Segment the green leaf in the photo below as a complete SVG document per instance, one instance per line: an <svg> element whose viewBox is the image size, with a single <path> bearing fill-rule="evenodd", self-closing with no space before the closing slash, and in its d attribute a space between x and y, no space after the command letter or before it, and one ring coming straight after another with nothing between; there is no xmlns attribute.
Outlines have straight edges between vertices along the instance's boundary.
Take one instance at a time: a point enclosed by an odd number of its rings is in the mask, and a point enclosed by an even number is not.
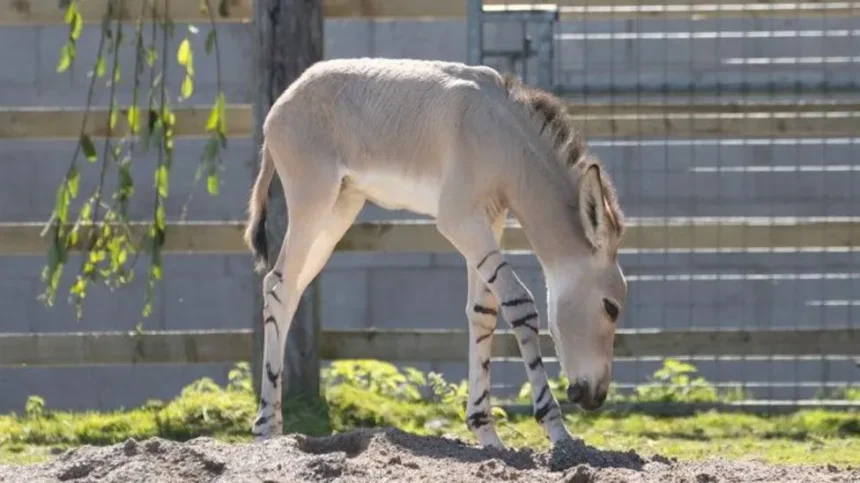
<svg viewBox="0 0 860 483"><path fill-rule="evenodd" d="M217 172L208 175L207 180L207 190L210 195L217 195L219 192L219 180Z"/></svg>
<svg viewBox="0 0 860 483"><path fill-rule="evenodd" d="M69 68L74 57L74 48L68 43L61 48L60 57L57 68L57 73L61 73L66 71Z"/></svg>
<svg viewBox="0 0 860 483"><path fill-rule="evenodd" d="M54 211L56 215L57 224L61 226L63 224L67 221L67 216L70 199L66 182L60 184L57 190Z"/></svg>
<svg viewBox="0 0 860 483"><path fill-rule="evenodd" d="M210 29L205 40L205 44L204 45L206 54L210 54L214 46L216 33L215 29Z"/></svg>
<svg viewBox="0 0 860 483"><path fill-rule="evenodd" d="M109 114L109 128L111 131L115 129L118 118L118 111L116 107L117 106L111 106Z"/></svg>
<svg viewBox="0 0 860 483"><path fill-rule="evenodd" d="M96 264L99 262L104 260L106 256L106 254L104 250L95 250L90 252L90 256L89 258L91 263L95 263Z"/></svg>
<svg viewBox="0 0 860 483"><path fill-rule="evenodd" d="M172 129L175 124L176 119L175 114L169 107L164 107L162 111L161 119L162 119L165 125L168 129Z"/></svg>
<svg viewBox="0 0 860 483"><path fill-rule="evenodd" d="M86 222L90 221L91 217L92 208L92 204L88 202L83 205L79 216L81 220L81 221Z"/></svg>
<svg viewBox="0 0 860 483"><path fill-rule="evenodd" d="M88 161L93 162L97 161L97 155L96 150L89 136L85 133L80 136L80 144L84 154Z"/></svg>
<svg viewBox="0 0 860 483"><path fill-rule="evenodd" d="M78 275L76 281L71 288L70 292L75 295L82 298L85 296L86 290L86 286L87 284L86 279Z"/></svg>
<svg viewBox="0 0 860 483"><path fill-rule="evenodd" d="M223 92L219 92L217 96L217 100L216 105L220 111L219 115L220 121L219 129L219 133L222 137L226 137L227 129L226 106L226 97Z"/></svg>
<svg viewBox="0 0 860 483"><path fill-rule="evenodd" d="M160 265L153 265L151 270L151 274L154 279L159 281L162 277L162 269Z"/></svg>
<svg viewBox="0 0 860 483"><path fill-rule="evenodd" d="M151 47L147 50L146 61L150 68L154 67L155 62L157 58L157 50L153 47Z"/></svg>
<svg viewBox="0 0 860 483"><path fill-rule="evenodd" d="M112 81L116 84L119 83L120 79L121 79L121 75L120 71L121 71L119 63L117 62L114 67L113 73L113 77Z"/></svg>
<svg viewBox="0 0 860 483"><path fill-rule="evenodd" d="M160 204L156 209L155 214L155 222L156 232L163 234L166 228L166 215L164 206Z"/></svg>
<svg viewBox="0 0 860 483"><path fill-rule="evenodd" d="M104 77L106 70L105 62L103 56L99 55L97 59L96 69L96 73L97 77L101 78Z"/></svg>
<svg viewBox="0 0 860 483"><path fill-rule="evenodd" d="M76 40L80 37L81 29L82 31L83 22L81 14L79 12L75 12L75 13L70 24L71 27L70 36L71 39Z"/></svg>
<svg viewBox="0 0 860 483"><path fill-rule="evenodd" d="M80 173L76 167L72 166L67 177L67 187L69 195L73 198L77 197L79 188Z"/></svg>
<svg viewBox="0 0 860 483"><path fill-rule="evenodd" d="M191 49L190 40L186 37L180 44L177 54L177 60L180 65L186 66L191 58Z"/></svg>
<svg viewBox="0 0 860 483"><path fill-rule="evenodd" d="M130 169L130 163L126 162L122 162L119 169L120 186L119 188L120 194L123 198L127 198L131 196L133 192L133 188L134 184Z"/></svg>
<svg viewBox="0 0 860 483"><path fill-rule="evenodd" d="M206 127L207 131L213 131L217 129L219 125L220 121L220 111L218 108L218 101L216 97L216 103L212 107L208 118Z"/></svg>
<svg viewBox="0 0 860 483"><path fill-rule="evenodd" d="M132 133L135 134L139 132L140 126L140 116L138 107L135 105L131 105L133 106L129 106L127 114L127 119L129 127Z"/></svg>
<svg viewBox="0 0 860 483"><path fill-rule="evenodd" d="M68 6L65 14L64 21L67 24L71 24L73 21L76 15L79 15L77 8L77 2L71 1Z"/></svg>
<svg viewBox="0 0 860 483"><path fill-rule="evenodd" d="M166 198L168 195L168 171L166 165L161 165L156 169L155 176L155 185L157 192L160 197Z"/></svg>
<svg viewBox="0 0 860 483"><path fill-rule="evenodd" d="M193 82L190 76L186 75L181 85L181 93L182 97L187 99L192 95L193 91Z"/></svg>
<svg viewBox="0 0 860 483"><path fill-rule="evenodd" d="M207 122L207 131L216 131L223 136L226 136L226 98L223 92L219 92L214 103Z"/></svg>

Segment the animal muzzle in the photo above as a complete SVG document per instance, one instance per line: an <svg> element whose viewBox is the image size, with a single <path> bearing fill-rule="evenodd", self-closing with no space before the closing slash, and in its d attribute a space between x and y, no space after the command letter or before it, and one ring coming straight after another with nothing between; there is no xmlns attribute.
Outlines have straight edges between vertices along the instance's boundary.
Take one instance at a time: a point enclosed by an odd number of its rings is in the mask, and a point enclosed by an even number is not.
<svg viewBox="0 0 860 483"><path fill-rule="evenodd" d="M593 386L583 381L578 381L568 386L567 391L568 400L579 405L583 409L590 411L595 410L602 406L607 396L607 390L597 389Z"/></svg>

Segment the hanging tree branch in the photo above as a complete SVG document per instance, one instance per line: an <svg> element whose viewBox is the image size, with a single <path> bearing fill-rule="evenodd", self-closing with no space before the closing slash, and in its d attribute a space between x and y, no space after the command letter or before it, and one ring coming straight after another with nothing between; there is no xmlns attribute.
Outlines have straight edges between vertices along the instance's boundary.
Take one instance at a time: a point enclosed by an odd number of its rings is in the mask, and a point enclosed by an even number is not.
<svg viewBox="0 0 860 483"><path fill-rule="evenodd" d="M91 284L101 282L113 289L133 281L135 266L142 249L148 253L150 260L143 316L148 317L152 312L153 288L162 276L162 251L166 237L167 203L175 140L175 120L167 78L171 66L169 44L175 33L175 26L169 17L170 0L143 1L135 25L132 44L134 55L133 91L131 103L123 107L117 99L117 87L121 80L120 56L125 34L121 12L125 12L124 0L105 0L107 8L101 22L100 38L93 65L79 137L66 172L56 191L55 206L43 232L49 236L50 244L42 274L45 289L39 299L51 307L57 295L63 270L74 247L81 248L82 259L74 282L69 290L69 302L75 305L77 319L82 316L83 301ZM217 196L222 159L220 151L227 146L226 97L222 91L217 28L210 0L200 0L201 11L208 15L209 29L204 43L207 56L215 50L216 70L216 93L206 126L210 136L201 155L194 184L206 173L208 194ZM139 147L145 152L155 148L157 161L153 173L154 196L153 209L144 239L136 239L130 225L129 204L135 194L132 166ZM105 79L109 97L106 135L100 155L87 130L96 82L107 74L106 51L110 59L110 76ZM67 7L65 19L70 34L61 48L56 72L65 73L78 59L77 43L85 22L78 8L78 1L72 0ZM191 24L175 53L175 61L182 69L178 101L187 100L193 94L195 73L191 36L198 34L199 29ZM73 204L78 198L82 170L97 168L97 185L81 205L73 223L69 221ZM147 71L149 75L147 105L142 110L140 90ZM122 137L116 137L120 112L125 112L127 126ZM150 9L150 40L144 39L146 10ZM111 169L116 171L112 194L106 199L110 184L107 174ZM79 166L80 153L88 160L88 165ZM219 9L226 10L226 0L220 0Z"/></svg>

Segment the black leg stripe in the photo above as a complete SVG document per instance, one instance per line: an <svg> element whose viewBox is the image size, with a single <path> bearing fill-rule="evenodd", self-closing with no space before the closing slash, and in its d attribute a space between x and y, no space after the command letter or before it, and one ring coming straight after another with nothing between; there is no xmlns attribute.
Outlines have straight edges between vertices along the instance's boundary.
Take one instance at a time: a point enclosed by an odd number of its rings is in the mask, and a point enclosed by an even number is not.
<svg viewBox="0 0 860 483"><path fill-rule="evenodd" d="M545 385L539 394L535 402L538 403L541 401L548 391L550 386L546 385Z"/></svg>
<svg viewBox="0 0 860 483"><path fill-rule="evenodd" d="M263 398L260 398L260 407L261 409L266 407L269 405L268 401Z"/></svg>
<svg viewBox="0 0 860 483"><path fill-rule="evenodd" d="M282 280L282 272L278 271L273 271L272 273L279 279L277 280Z"/></svg>
<svg viewBox="0 0 860 483"><path fill-rule="evenodd" d="M548 401L536 410L534 415L536 419L540 424L552 408L551 403L552 402Z"/></svg>
<svg viewBox="0 0 860 483"><path fill-rule="evenodd" d="M543 366L542 358L538 355L537 357L528 363L528 365L529 369L534 370L540 366Z"/></svg>
<svg viewBox="0 0 860 483"><path fill-rule="evenodd" d="M270 315L265 318L264 323L264 329L265 331L265 326L269 324L273 324L276 332L276 336L280 337L279 336L279 329L275 319L274 316Z"/></svg>
<svg viewBox="0 0 860 483"><path fill-rule="evenodd" d="M482 363L482 367L484 371L488 371L490 367L491 361L488 359Z"/></svg>
<svg viewBox="0 0 860 483"><path fill-rule="evenodd" d="M495 270L492 276L488 279L487 283L491 284L495 282L496 279L501 268L502 268L508 265L508 262L505 261L500 264Z"/></svg>
<svg viewBox="0 0 860 483"><path fill-rule="evenodd" d="M480 405L485 399L489 397L489 392L490 391L486 390L475 400L474 405L476 406Z"/></svg>
<svg viewBox="0 0 860 483"><path fill-rule="evenodd" d="M520 305L529 303L533 303L533 299L528 297L522 297L516 299L510 300L502 303L503 306L508 307L512 307Z"/></svg>
<svg viewBox="0 0 860 483"><path fill-rule="evenodd" d="M478 344L482 342L484 340L492 336L493 335L493 331L491 331L488 333L478 337L476 340L476 344Z"/></svg>
<svg viewBox="0 0 860 483"><path fill-rule="evenodd" d="M480 269L485 262L494 254L496 254L500 252L498 250L494 250L489 253L477 264L476 269Z"/></svg>
<svg viewBox="0 0 860 483"><path fill-rule="evenodd" d="M266 362L265 367L267 377L276 389L277 388L278 374L272 371L270 363Z"/></svg>
<svg viewBox="0 0 860 483"><path fill-rule="evenodd" d="M268 292L270 296L280 304L282 304L281 300L279 298L274 289L273 289Z"/></svg>
<svg viewBox="0 0 860 483"><path fill-rule="evenodd" d="M256 419L253 426L257 426L265 424L270 418L270 416L261 416Z"/></svg>
<svg viewBox="0 0 860 483"><path fill-rule="evenodd" d="M488 415L485 412L481 411L468 416L467 420L467 424L470 428L475 429L479 428L486 425L490 423Z"/></svg>
<svg viewBox="0 0 860 483"><path fill-rule="evenodd" d="M486 307L478 304L474 304L473 311L477 313L488 315L497 316L498 314L497 310L493 308L489 307Z"/></svg>
<svg viewBox="0 0 860 483"><path fill-rule="evenodd" d="M512 328L517 328L521 326L527 327L536 333L538 333L538 328L527 323L530 321L538 318L538 314L535 312L531 313L513 321L510 324Z"/></svg>

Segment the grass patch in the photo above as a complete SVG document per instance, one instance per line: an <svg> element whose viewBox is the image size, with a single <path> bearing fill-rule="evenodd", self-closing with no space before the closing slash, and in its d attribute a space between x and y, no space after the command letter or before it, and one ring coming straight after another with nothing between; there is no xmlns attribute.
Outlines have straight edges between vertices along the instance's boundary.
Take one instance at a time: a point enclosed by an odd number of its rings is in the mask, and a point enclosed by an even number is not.
<svg viewBox="0 0 860 483"><path fill-rule="evenodd" d="M860 464L860 413L808 410L789 415L763 416L709 411L686 417L658 417L642 414L605 412L568 414L565 421L572 432L598 448L618 450L634 449L644 455L657 453L681 459L700 459L717 455L729 458L756 458L778 463L807 463ZM44 460L71 446L113 444L132 438L140 440L155 436L180 441L207 435L223 441L250 441L250 426L257 411L246 364L231 371L229 384L222 388L207 377L194 382L171 402L151 401L141 407L123 411L105 412L70 412L45 410L45 401L31 396L24 414L0 415L0 463L30 463ZM465 425L466 385L449 383L436 374L409 369L402 371L387 363L376 361L339 361L324 372L325 404L311 405L296 401L286 401L285 431L319 435L362 427L393 426L421 435L453 435L474 442ZM498 408L493 412L501 438L510 446L545 449L550 446L536 422L529 416L510 416ZM713 400L722 397L703 380L690 376L690 367L668 364L657 374L671 383L666 371L678 370L695 387L678 390L657 386L639 392L638 397L653 401ZM563 382L554 381L554 387L563 387Z"/></svg>

